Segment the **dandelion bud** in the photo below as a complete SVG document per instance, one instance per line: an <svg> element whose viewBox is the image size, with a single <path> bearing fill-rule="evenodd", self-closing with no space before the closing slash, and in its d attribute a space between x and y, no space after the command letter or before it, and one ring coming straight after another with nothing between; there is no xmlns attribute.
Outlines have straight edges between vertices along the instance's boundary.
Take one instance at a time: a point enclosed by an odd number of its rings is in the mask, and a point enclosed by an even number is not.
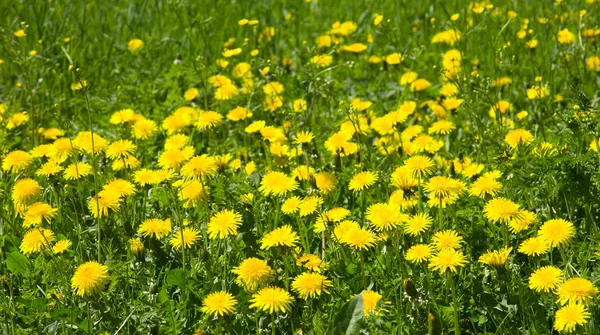
<svg viewBox="0 0 600 335"><path fill-rule="evenodd" d="M406 278L403 282L404 289L407 294L408 295L413 298L417 298L416 297L418 293L415 285L412 279L410 278Z"/></svg>

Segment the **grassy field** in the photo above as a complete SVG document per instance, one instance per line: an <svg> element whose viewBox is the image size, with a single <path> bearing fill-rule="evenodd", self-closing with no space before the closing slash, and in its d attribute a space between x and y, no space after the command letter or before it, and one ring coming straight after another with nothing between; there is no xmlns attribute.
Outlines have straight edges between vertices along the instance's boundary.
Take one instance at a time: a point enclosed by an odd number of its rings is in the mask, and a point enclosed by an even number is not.
<svg viewBox="0 0 600 335"><path fill-rule="evenodd" d="M45 0L36 1L0 1L0 197L0 334L558 334L600 334L600 170L600 131L598 109L600 78L600 3L595 0L566 1L321 1Z"/></svg>

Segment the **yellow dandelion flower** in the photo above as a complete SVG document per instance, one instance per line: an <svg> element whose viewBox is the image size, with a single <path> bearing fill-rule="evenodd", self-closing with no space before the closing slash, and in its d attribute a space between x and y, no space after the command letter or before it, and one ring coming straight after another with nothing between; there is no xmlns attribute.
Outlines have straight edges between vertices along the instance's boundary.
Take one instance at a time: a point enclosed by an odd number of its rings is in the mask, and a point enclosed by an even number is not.
<svg viewBox="0 0 600 335"><path fill-rule="evenodd" d="M489 251L485 253L479 258L478 262L488 265L496 267L503 267L508 258L513 247L506 247L499 250Z"/></svg>
<svg viewBox="0 0 600 335"><path fill-rule="evenodd" d="M365 171L354 175L350 181L348 186L349 190L356 191L354 192L361 191L368 188L376 182L378 178L378 172Z"/></svg>
<svg viewBox="0 0 600 335"><path fill-rule="evenodd" d="M175 248L178 249L183 245L186 248L188 248L195 244L195 243L200 237L200 232L193 228L185 227L182 232L180 231L174 231L169 243Z"/></svg>
<svg viewBox="0 0 600 335"><path fill-rule="evenodd" d="M593 283L587 279L583 278L575 277L577 278L571 278L562 283L555 292L556 295L558 295L557 303L564 305L568 303L584 303L594 298L598 294L598 289L594 287Z"/></svg>
<svg viewBox="0 0 600 335"><path fill-rule="evenodd" d="M271 247L284 246L292 247L297 244L299 238L298 234L293 231L291 225L285 225L270 232L265 235L261 240L261 249L270 249Z"/></svg>
<svg viewBox="0 0 600 335"><path fill-rule="evenodd" d="M162 220L155 218L150 218L152 219L147 219L142 223L138 229L138 233L145 237L152 236L157 239L160 239L168 235L172 230L171 223L171 219Z"/></svg>
<svg viewBox="0 0 600 335"><path fill-rule="evenodd" d="M54 241L55 235L52 231L47 229L38 227L30 230L24 234L23 239L19 248L25 255L37 253L45 249L50 248L50 243Z"/></svg>
<svg viewBox="0 0 600 335"><path fill-rule="evenodd" d="M253 257L244 260L236 267L231 272L237 275L236 282L239 285L250 291L254 291L260 285L265 283L273 276L274 272L264 259L263 260Z"/></svg>
<svg viewBox="0 0 600 335"><path fill-rule="evenodd" d="M217 237L221 239L227 238L229 236L236 236L238 227L241 225L242 219L242 215L235 211L226 209L219 212L212 216L208 224L207 231L211 239L216 239Z"/></svg>
<svg viewBox="0 0 600 335"><path fill-rule="evenodd" d="M518 251L529 256L537 256L545 253L550 249L550 245L547 241L540 237L533 237L523 241L519 247Z"/></svg>
<svg viewBox="0 0 600 335"><path fill-rule="evenodd" d="M215 317L219 316L223 316L232 314L235 308L237 301L233 296L233 295L225 291L211 293L203 299L202 303L203 307L201 309L202 312L209 314Z"/></svg>
<svg viewBox="0 0 600 335"><path fill-rule="evenodd" d="M463 267L467 262L466 258L462 252L449 248L445 248L447 249L443 249L436 254L431 257L428 267L434 270L438 270L442 273L445 273L449 270L453 272L457 272L457 267Z"/></svg>
<svg viewBox="0 0 600 335"><path fill-rule="evenodd" d="M429 245L425 244L417 244L410 247L406 252L405 258L410 262L416 263L420 263L425 261L430 258L434 251L433 247Z"/></svg>
<svg viewBox="0 0 600 335"><path fill-rule="evenodd" d="M529 288L537 292L543 291L548 292L555 289L562 281L563 275L563 271L558 268L554 266L544 266L534 271L529 277Z"/></svg>
<svg viewBox="0 0 600 335"><path fill-rule="evenodd" d="M321 274L316 272L305 272L295 277L291 285L292 290L296 292L303 299L314 298L312 297L320 296L323 292L329 294L328 287L332 286L332 282L325 277Z"/></svg>
<svg viewBox="0 0 600 335"><path fill-rule="evenodd" d="M93 261L84 263L77 267L71 281L71 285L76 294L80 296L89 296L103 290L110 280L108 273L108 267L102 264Z"/></svg>
<svg viewBox="0 0 600 335"><path fill-rule="evenodd" d="M258 310L267 311L272 314L275 313L284 313L291 310L291 306L293 301L293 297L289 293L283 289L278 287L267 287L262 289L258 292L252 296L250 308L257 308Z"/></svg>
<svg viewBox="0 0 600 335"><path fill-rule="evenodd" d="M552 247L559 247L569 245L575 235L575 229L572 223L563 219L551 219L553 220L546 221L540 228L538 232L538 236L544 240Z"/></svg>

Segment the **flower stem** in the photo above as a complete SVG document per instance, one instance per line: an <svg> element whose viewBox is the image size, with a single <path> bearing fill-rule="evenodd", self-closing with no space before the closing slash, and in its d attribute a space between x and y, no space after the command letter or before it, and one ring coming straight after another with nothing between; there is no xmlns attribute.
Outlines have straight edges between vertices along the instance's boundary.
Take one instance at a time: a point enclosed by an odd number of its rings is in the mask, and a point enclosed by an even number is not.
<svg viewBox="0 0 600 335"><path fill-rule="evenodd" d="M363 287L366 291L367 287L367 282L365 272L364 255L363 256L362 252L359 252L361 264L361 275L363 283Z"/></svg>
<svg viewBox="0 0 600 335"><path fill-rule="evenodd" d="M456 293L456 285L453 279L451 272L448 272L448 280L451 286L454 314L454 333L455 335L459 335L460 333L459 322L459 318L458 301Z"/></svg>

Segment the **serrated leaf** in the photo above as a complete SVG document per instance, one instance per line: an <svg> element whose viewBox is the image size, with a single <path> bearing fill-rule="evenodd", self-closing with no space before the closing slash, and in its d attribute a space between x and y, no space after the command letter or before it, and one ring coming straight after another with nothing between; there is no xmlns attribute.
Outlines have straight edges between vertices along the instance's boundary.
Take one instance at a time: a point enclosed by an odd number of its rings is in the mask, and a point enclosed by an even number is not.
<svg viewBox="0 0 600 335"><path fill-rule="evenodd" d="M166 284L168 285L185 286L186 282L186 277L185 272L184 270L180 268L176 268L169 271L166 275Z"/></svg>
<svg viewBox="0 0 600 335"><path fill-rule="evenodd" d="M24 274L28 272L30 267L30 262L27 257L19 252L12 252L7 254L6 264L9 271L16 274Z"/></svg>

